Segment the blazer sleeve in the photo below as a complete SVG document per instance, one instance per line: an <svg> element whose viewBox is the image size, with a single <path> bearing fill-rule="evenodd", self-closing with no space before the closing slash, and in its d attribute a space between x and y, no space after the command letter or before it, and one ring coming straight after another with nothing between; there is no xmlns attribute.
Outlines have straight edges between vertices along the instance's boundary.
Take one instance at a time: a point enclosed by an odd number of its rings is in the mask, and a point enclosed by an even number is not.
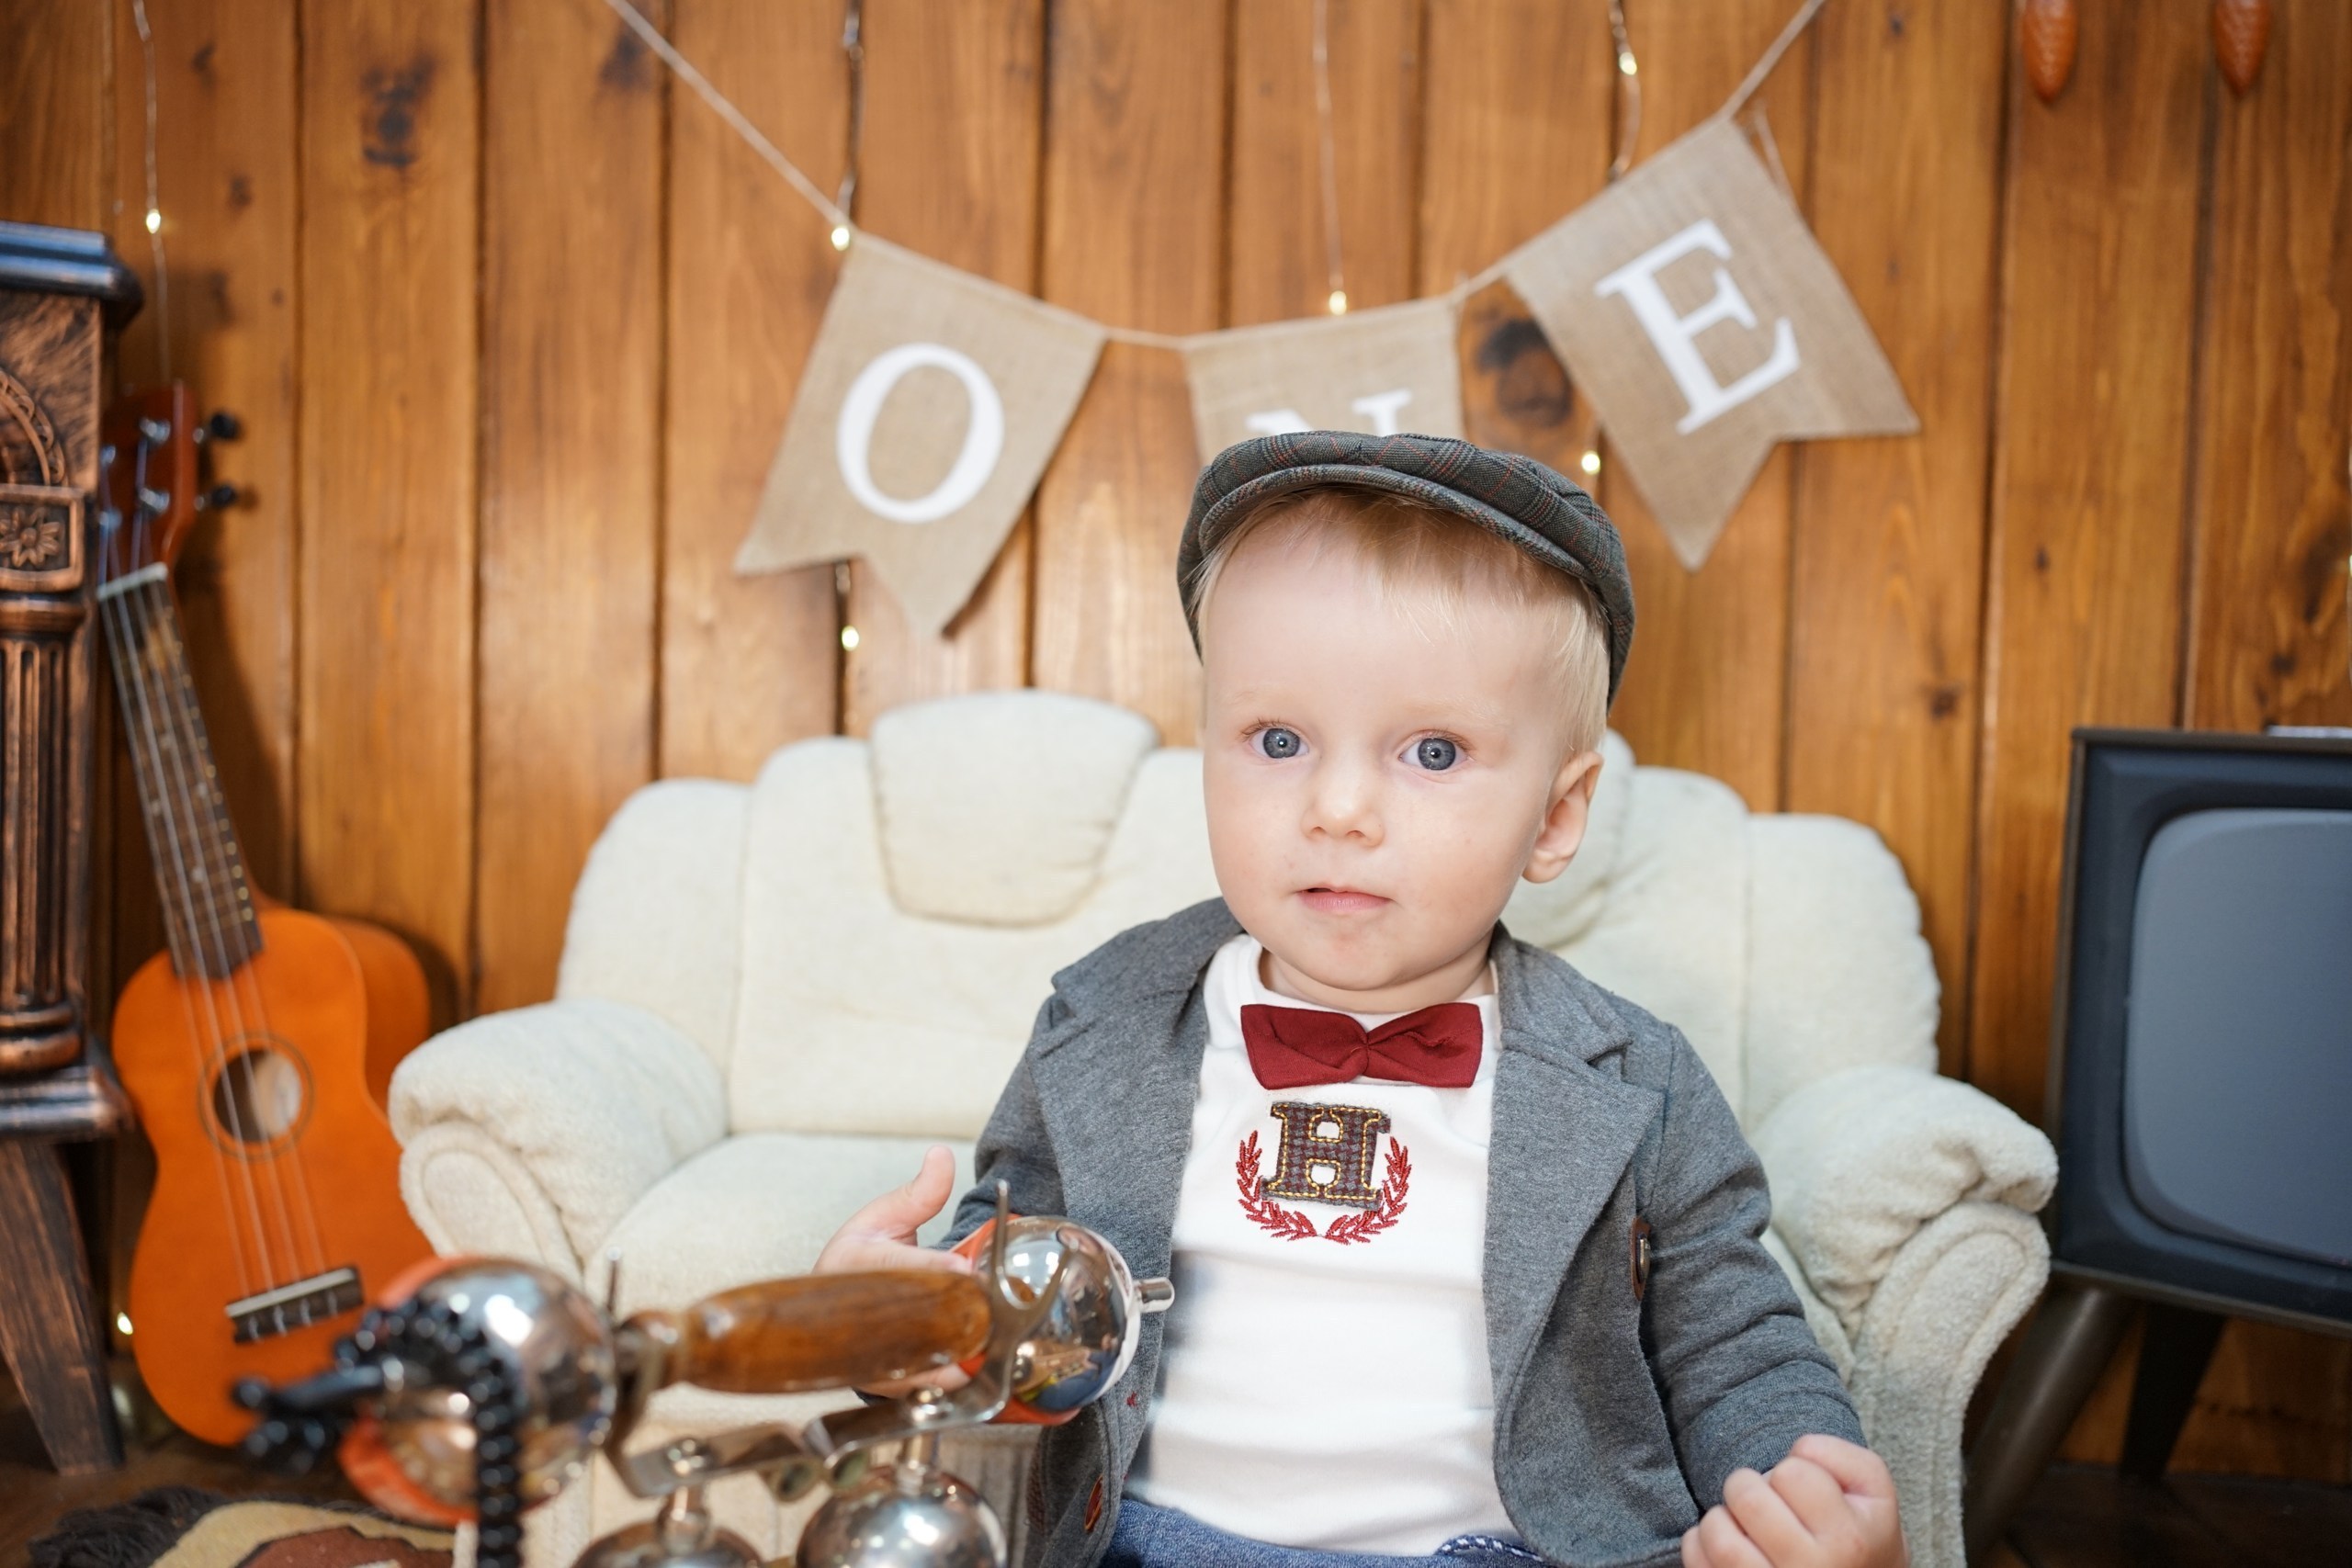
<svg viewBox="0 0 2352 1568"><path fill-rule="evenodd" d="M975 1149L976 1182L961 1200L943 1246L952 1247L994 1217L998 1181L1007 1184L1011 1211L1016 1214L1059 1214L1066 1211L1061 1181L1037 1099L1032 1066L1038 1042L1067 1021L1069 1008L1057 995L1047 998L1036 1017L1031 1039L984 1128Z"/></svg>
<svg viewBox="0 0 2352 1568"><path fill-rule="evenodd" d="M1657 1169L1641 1211L1653 1228L1651 1275L1645 1295L1644 1337L1686 1478L1702 1509L1721 1501L1723 1482L1737 1467L1766 1471L1785 1457L1798 1437L1815 1432L1864 1442L1859 1420L1829 1358L1820 1348L1780 1266L1760 1243L1771 1212L1764 1173L1719 1088L1679 1032L1675 1031Z"/></svg>

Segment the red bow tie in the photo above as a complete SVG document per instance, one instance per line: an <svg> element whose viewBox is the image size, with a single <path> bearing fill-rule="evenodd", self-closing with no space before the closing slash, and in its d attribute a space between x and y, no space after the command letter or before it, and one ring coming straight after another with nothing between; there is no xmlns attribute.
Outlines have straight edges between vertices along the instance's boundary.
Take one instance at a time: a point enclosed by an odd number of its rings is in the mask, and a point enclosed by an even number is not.
<svg viewBox="0 0 2352 1568"><path fill-rule="evenodd" d="M1475 1080L1480 1058L1482 1033L1479 1008L1472 1002L1449 1002L1407 1013L1368 1031L1345 1012L1253 1004L1240 1008L1242 1032L1253 1072L1262 1088L1273 1090L1345 1082L1363 1077L1445 1088L1465 1088Z"/></svg>

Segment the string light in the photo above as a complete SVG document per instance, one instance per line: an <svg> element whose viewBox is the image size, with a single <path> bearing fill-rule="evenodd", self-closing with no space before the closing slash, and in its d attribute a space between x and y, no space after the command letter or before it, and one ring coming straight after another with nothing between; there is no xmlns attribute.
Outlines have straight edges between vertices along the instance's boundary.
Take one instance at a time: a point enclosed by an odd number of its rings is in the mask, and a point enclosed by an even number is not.
<svg viewBox="0 0 2352 1568"><path fill-rule="evenodd" d="M127 1312L118 1311L114 1320L116 1328L123 1337L130 1337L133 1332L132 1322Z"/></svg>
<svg viewBox="0 0 2352 1568"><path fill-rule="evenodd" d="M853 625L844 625L840 631L840 640L842 648L846 651L854 651L861 642L861 637L857 628Z"/></svg>
<svg viewBox="0 0 2352 1568"><path fill-rule="evenodd" d="M1326 306L1332 316L1344 315L1349 306L1344 284L1342 243L1338 203L1335 137L1329 68L1329 0L1316 0L1313 11L1312 61L1318 130L1320 190L1326 242L1329 292Z"/></svg>
<svg viewBox="0 0 2352 1568"><path fill-rule="evenodd" d="M155 50L143 0L131 0L131 10L141 50L144 78L144 169L146 199L143 226L151 238L158 359L162 380L172 380L170 303L157 172L157 96Z"/></svg>
<svg viewBox="0 0 2352 1568"><path fill-rule="evenodd" d="M1607 11L1618 73L1619 121L1616 131L1616 147L1606 177L1612 182L1628 171L1637 148L1642 109L1637 62L1633 50L1622 0L1609 0Z"/></svg>
<svg viewBox="0 0 2352 1568"><path fill-rule="evenodd" d="M1595 449L1588 449L1583 453L1579 462L1579 467L1582 472L1589 477L1598 475L1602 466L1601 455Z"/></svg>
<svg viewBox="0 0 2352 1568"><path fill-rule="evenodd" d="M683 82L797 193L827 220L833 248L846 250L854 238L852 211L863 110L862 47L858 0L847 0L843 43L852 72L849 166L836 200L827 196L638 10L631 0L604 0L604 4ZM1336 155L1329 82L1328 0L1316 0L1314 66L1319 127L1329 284L1326 307L1336 316L1347 309L1337 204ZM1634 154L1641 118L1638 67L1625 28L1622 0L1609 0L1608 11L1617 67L1620 121L1609 178L1625 174ZM1821 10L1826 0L1806 0L1714 118L1728 118L1736 112ZM1163 333L1098 323L1109 341L1184 352L1194 334ZM1507 254L1432 298L1458 303L1505 276L1512 258ZM131 0L145 42L143 0Z"/></svg>

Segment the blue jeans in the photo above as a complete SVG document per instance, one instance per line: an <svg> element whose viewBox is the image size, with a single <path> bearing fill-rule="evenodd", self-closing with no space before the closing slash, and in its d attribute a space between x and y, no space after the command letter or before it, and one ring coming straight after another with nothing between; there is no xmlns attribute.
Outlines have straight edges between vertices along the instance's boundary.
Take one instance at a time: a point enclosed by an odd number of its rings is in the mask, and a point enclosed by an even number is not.
<svg viewBox="0 0 2352 1568"><path fill-rule="evenodd" d="M1463 1536L1444 1542L1432 1556L1405 1556L1323 1551L1283 1546L1229 1535L1175 1509L1156 1506L1128 1496L1121 1501L1114 1533L1100 1568L1545 1568L1546 1560L1517 1541L1487 1536Z"/></svg>

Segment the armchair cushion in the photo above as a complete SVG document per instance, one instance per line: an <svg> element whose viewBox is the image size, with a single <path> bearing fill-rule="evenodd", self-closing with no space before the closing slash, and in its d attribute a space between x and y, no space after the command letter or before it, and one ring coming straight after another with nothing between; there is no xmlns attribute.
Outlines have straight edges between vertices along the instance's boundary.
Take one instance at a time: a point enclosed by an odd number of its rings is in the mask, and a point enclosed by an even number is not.
<svg viewBox="0 0 2352 1568"><path fill-rule="evenodd" d="M1136 768L1159 739L1149 720L1111 705L1055 693L995 693L910 705L888 711L874 725L870 745L875 817L890 893L899 909L930 919L993 926L1023 926L1058 920L1070 914L1094 887Z"/></svg>
<svg viewBox="0 0 2352 1568"><path fill-rule="evenodd" d="M520 1164L553 1205L575 1258L590 1258L616 1223L663 1174L725 1134L725 1098L718 1067L699 1047L675 1027L650 1012L616 1001L573 998L478 1018L431 1040L404 1059L392 1078L389 1107L395 1134L411 1150L429 1130L459 1124Z"/></svg>
<svg viewBox="0 0 2352 1568"><path fill-rule="evenodd" d="M1883 1064L1929 1072L1935 1068L1939 989L1931 952L1922 934L1919 906L1899 862L1875 832L1857 822L1819 815L1758 815L1747 819L1751 877L1747 931L1748 973L1744 1124L1755 1128L1797 1087L1850 1067Z"/></svg>
<svg viewBox="0 0 2352 1568"><path fill-rule="evenodd" d="M1786 1243L1815 1295L1836 1312L1849 1334L1856 1333L1872 1292L1913 1235L1962 1201L1985 1201L2031 1213L2048 1201L2055 1178L2055 1154L2045 1135L1973 1087L1917 1069L1868 1066L1829 1075L1789 1094L1750 1135L1773 1185L1775 1230Z"/></svg>

